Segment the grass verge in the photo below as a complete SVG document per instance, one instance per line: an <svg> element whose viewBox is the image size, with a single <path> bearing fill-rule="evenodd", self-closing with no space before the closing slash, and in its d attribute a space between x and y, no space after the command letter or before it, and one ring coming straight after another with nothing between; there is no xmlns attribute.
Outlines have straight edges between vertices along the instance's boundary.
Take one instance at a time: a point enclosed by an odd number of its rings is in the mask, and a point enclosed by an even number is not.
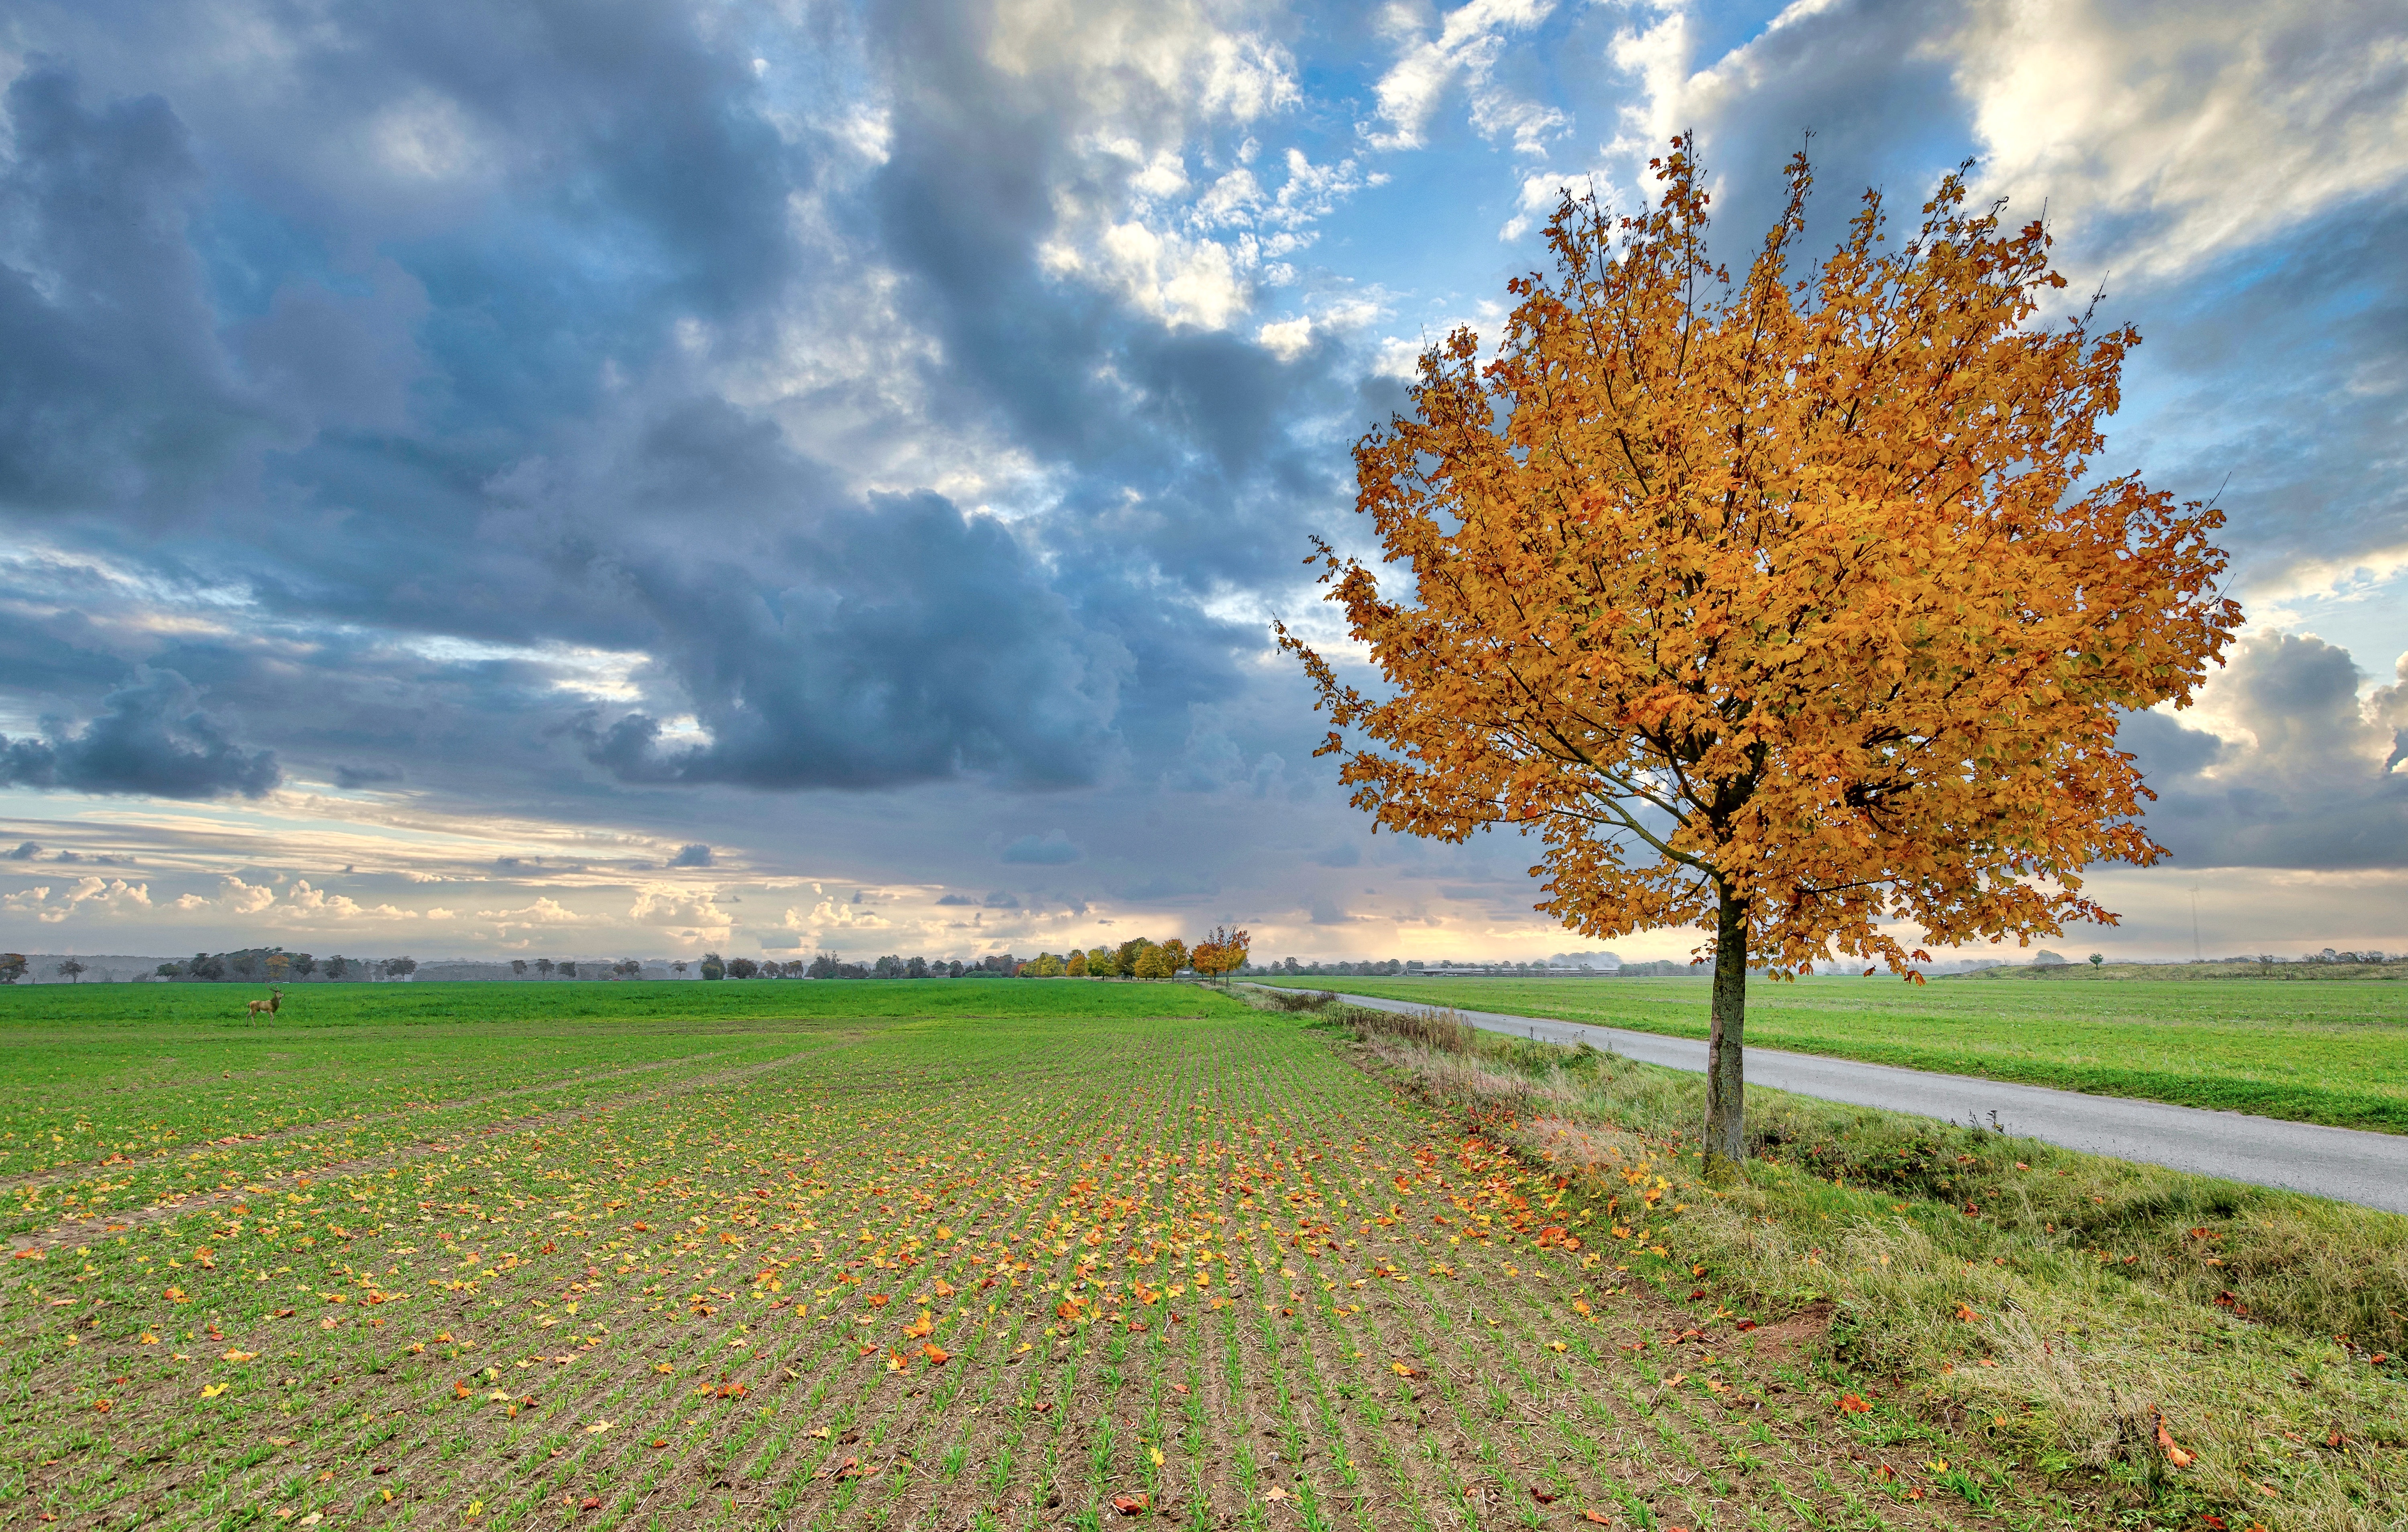
<svg viewBox="0 0 2408 1532"><path fill-rule="evenodd" d="M1749 1095L1753 1160L1742 1185L1714 1189L1698 1181L1693 1126L1702 1117L1702 1078L1594 1052L1475 1035L1444 1014L1421 1022L1418 1036L1374 1013L1330 1008L1326 1018L1428 1098L1476 1117L1529 1154L1582 1174L1615 1197L1613 1237L1691 1259L1729 1305L1761 1305L1768 1315L1830 1310L1829 1354L1892 1380L1924 1415L1986 1439L2000 1453L2110 1496L2145 1523L2349 1531L2408 1526L2408 1220L2360 1208L2093 1156L1969 1127L1761 1091Z"/></svg>

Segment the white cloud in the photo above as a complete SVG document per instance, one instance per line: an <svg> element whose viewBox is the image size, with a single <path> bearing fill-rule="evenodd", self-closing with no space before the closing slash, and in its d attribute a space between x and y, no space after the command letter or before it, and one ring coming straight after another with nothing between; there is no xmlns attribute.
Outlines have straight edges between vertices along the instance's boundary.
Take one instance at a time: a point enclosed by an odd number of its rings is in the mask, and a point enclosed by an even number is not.
<svg viewBox="0 0 2408 1532"><path fill-rule="evenodd" d="M1258 343L1286 361L1291 361L1310 347L1313 322L1307 316L1298 316L1288 320L1268 322L1259 327L1256 336Z"/></svg>
<svg viewBox="0 0 2408 1532"><path fill-rule="evenodd" d="M220 881L220 894L214 898L190 894L179 896L170 908L182 912L215 911L240 916L253 915L268 909L275 901L275 890L265 885L250 885L237 876L224 874Z"/></svg>
<svg viewBox="0 0 2408 1532"><path fill-rule="evenodd" d="M122 880L107 880L87 876L79 879L53 901L53 885L36 885L0 898L0 910L21 915L30 914L42 923L58 923L83 909L112 916L147 913L152 908L147 884L130 884Z"/></svg>
<svg viewBox="0 0 2408 1532"><path fill-rule="evenodd" d="M541 926L580 923L582 918L553 899L538 896L526 906L518 909L478 910L477 919L494 922L503 930L538 928Z"/></svg>
<svg viewBox="0 0 2408 1532"><path fill-rule="evenodd" d="M1985 150L1984 182L2075 223L2132 220L2112 256L2118 267L2161 276L2181 270L2219 251L2259 242L2327 208L2408 180L2408 34L2396 0L2317 0L2316 4L2202 3L2137 7L2095 0L1982 0L1954 42L1956 76Z"/></svg>
<svg viewBox="0 0 2408 1532"><path fill-rule="evenodd" d="M1436 38L1415 38L1375 87L1381 130L1364 126L1366 141L1378 150L1405 150L1422 147L1427 124L1448 87L1461 77L1470 87L1472 124L1486 137L1512 136L1516 152L1542 152L1544 141L1570 126L1561 112L1508 93L1494 80L1494 65L1503 50L1507 34L1533 29L1555 9L1554 0L1472 0L1446 16Z"/></svg>
<svg viewBox="0 0 2408 1532"><path fill-rule="evenodd" d="M664 926L699 936L709 934L721 940L733 926L733 918L717 908L715 891L697 892L665 883L652 883L640 888L628 912L630 919L640 924Z"/></svg>

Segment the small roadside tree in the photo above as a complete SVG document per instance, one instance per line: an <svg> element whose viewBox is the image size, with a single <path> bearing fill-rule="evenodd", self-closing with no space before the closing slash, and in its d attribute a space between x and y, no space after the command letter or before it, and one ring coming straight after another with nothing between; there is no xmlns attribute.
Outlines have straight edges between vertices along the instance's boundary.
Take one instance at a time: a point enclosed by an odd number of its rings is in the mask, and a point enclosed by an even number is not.
<svg viewBox="0 0 2408 1532"><path fill-rule="evenodd" d="M1209 978L1220 978L1226 982L1226 975L1245 966L1250 943L1250 933L1242 928L1233 932L1218 925L1190 952L1189 962L1196 971Z"/></svg>
<svg viewBox="0 0 2408 1532"><path fill-rule="evenodd" d="M1968 209L1962 176L1944 178L1906 244L1888 244L1881 196L1869 192L1837 251L1799 270L1810 169L1793 159L1785 210L1738 282L1706 255L1706 199L1689 140L1656 164L1663 193L1653 210L1621 220L1568 194L1548 225L1556 271L1508 283L1518 302L1490 363L1468 328L1422 357L1412 412L1356 446L1358 504L1405 585L1317 543L1331 593L1385 685L1366 695L1283 626L1335 726L1322 748L1382 826L1454 842L1497 825L1542 836L1543 911L1591 938L1695 923L1713 960L1706 1153L1727 1167L1744 1158L1742 1032L1748 965L1798 974L1836 948L1920 980L1896 923L1948 943L2057 934L2067 921L2116 919L2083 894L2083 867L2100 858L2147 865L2164 854L2136 823L2146 792L2115 735L2123 712L2189 697L2242 616L2217 591L2219 514L2090 467L2136 332L2040 317L2057 289L2045 228Z"/></svg>

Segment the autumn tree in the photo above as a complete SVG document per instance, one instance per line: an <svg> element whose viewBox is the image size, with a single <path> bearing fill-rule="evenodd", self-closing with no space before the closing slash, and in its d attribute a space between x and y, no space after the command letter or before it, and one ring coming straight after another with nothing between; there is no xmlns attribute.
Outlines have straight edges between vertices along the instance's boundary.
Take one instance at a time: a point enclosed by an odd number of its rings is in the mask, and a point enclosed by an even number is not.
<svg viewBox="0 0 2408 1532"><path fill-rule="evenodd" d="M2058 933L2069 920L2116 921L2083 893L2082 868L2098 859L2150 864L2164 854L2136 822L2147 792L2115 736L2122 711L2188 698L2241 619L2216 593L2218 513L2092 468L2136 331L2041 311L2061 288L2042 224L2004 225L2000 204L1970 210L1961 174L1943 179L1903 245L1889 240L1881 196L1868 192L1839 246L1815 265L1798 265L1811 173L1803 154L1791 161L1785 208L1739 280L1708 259L1706 201L1689 141L1656 164L1661 197L1637 218L1567 196L1547 229L1555 270L1508 283L1518 301L1489 363L1467 329L1422 357L1412 411L1357 444L1358 511L1371 519L1383 568L1317 547L1325 580L1385 684L1368 695L1283 627L1336 725L1322 748L1383 826L1453 842L1498 824L1541 836L1542 910L1592 938L1695 923L1713 961L1706 1153L1732 1166L1744 1155L1742 1043L1747 966L1795 975L1837 950L1920 981L1899 925L1951 945Z"/></svg>
<svg viewBox="0 0 2408 1532"><path fill-rule="evenodd" d="M1148 941L1135 955L1132 970L1134 977L1142 980L1169 979L1176 971L1168 947Z"/></svg>
<svg viewBox="0 0 2408 1532"><path fill-rule="evenodd" d="M1242 928L1234 932L1217 926L1200 940L1189 954L1190 964L1197 972L1209 978L1221 978L1245 965L1250 945L1250 933Z"/></svg>

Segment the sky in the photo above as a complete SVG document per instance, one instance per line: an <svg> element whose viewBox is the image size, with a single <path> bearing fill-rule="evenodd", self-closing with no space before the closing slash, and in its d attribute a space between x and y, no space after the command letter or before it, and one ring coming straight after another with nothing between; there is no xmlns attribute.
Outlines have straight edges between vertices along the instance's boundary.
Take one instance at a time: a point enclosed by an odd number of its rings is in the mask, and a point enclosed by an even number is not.
<svg viewBox="0 0 2408 1532"><path fill-rule="evenodd" d="M1910 208L1950 168L2055 231L2060 270L2143 334L2100 466L2221 508L2246 630L2192 708L2128 720L2167 863L2096 869L2088 887L2125 921L2045 943L2126 958L2408 945L2408 20L2391 0L1840 0L1267 7L1187 0L899 0L866 5L427 0L12 0L0 24L0 945L31 952L180 952L259 944L357 955L983 955L1249 926L1257 957L1682 956L1698 932L1581 938L1533 913L1535 841L1484 835L1459 848L1372 833L1313 751L1325 726L1268 623L1343 640L1304 560L1315 534L1359 549L1349 447L1398 408L1417 352L1463 323L1493 336L1562 188L1640 207L1648 158L1694 130L1713 187L1718 247L1742 259L1772 218L1784 160L1809 142L1818 176L1811 242L1827 243L1868 186Z"/></svg>

